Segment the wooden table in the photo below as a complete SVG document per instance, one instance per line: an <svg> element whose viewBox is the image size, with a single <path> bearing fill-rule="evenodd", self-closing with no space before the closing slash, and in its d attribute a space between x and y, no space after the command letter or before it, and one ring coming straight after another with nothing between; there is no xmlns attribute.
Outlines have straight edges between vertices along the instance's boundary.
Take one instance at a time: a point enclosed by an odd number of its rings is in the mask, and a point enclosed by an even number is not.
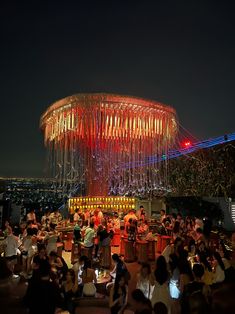
<svg viewBox="0 0 235 314"><path fill-rule="evenodd" d="M124 261L127 262L134 262L135 260L135 253L134 242L130 241L129 241L125 239L124 242Z"/></svg>
<svg viewBox="0 0 235 314"><path fill-rule="evenodd" d="M138 240L137 242L136 240L137 253L137 257L138 263L143 263L148 261L148 242L143 240Z"/></svg>

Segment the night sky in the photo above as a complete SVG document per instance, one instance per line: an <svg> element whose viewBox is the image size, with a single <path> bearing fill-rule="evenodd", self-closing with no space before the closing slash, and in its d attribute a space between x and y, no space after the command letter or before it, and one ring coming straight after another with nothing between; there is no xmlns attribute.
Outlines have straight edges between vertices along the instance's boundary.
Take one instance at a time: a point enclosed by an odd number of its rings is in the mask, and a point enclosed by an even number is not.
<svg viewBox="0 0 235 314"><path fill-rule="evenodd" d="M181 0L131 1L127 0L91 1L87 0L79 1L43 1L5 0L0 3L0 32L1 36L0 61L1 99L0 122L0 176L23 176L44 177L46 161L46 150L43 145L43 136L39 129L40 116L50 104L59 99L79 92L105 92L125 94L157 100L173 106L176 110L181 124L199 140L222 135L231 132L235 132L235 79L235 22L233 1Z"/></svg>

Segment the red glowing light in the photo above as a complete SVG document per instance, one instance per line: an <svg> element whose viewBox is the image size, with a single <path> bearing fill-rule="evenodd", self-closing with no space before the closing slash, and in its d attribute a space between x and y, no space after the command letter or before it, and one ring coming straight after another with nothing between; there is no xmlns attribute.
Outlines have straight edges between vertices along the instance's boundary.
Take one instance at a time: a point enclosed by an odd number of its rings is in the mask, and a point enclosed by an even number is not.
<svg viewBox="0 0 235 314"><path fill-rule="evenodd" d="M185 141L182 143L182 147L184 148L188 148L192 146L192 145L191 141L187 141L189 140Z"/></svg>

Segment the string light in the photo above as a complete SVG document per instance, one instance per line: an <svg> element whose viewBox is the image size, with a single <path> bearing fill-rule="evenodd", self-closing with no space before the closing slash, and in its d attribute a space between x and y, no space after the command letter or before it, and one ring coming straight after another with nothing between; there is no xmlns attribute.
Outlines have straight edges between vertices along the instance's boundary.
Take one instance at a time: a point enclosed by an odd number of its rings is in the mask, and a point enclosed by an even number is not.
<svg viewBox="0 0 235 314"><path fill-rule="evenodd" d="M167 157L156 172L155 163L164 156L168 156L170 150L174 144L178 129L178 124L175 109L157 102L134 97L106 94L78 94L58 101L48 108L46 112L42 115L40 124L44 134L44 141L49 150L49 160L51 167L51 176L56 179L61 187L73 189L78 183L86 186L86 195L131 195L135 196L145 194L152 189L162 191L162 187L167 186ZM146 168L133 169L132 165L139 164L148 160ZM154 156L154 160L149 159L148 156Z"/></svg>

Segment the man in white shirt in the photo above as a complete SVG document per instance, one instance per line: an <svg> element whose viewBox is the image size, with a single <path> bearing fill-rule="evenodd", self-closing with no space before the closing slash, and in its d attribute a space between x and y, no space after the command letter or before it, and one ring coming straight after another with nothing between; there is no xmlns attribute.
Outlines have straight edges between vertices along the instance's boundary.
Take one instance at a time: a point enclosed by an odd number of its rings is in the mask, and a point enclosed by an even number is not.
<svg viewBox="0 0 235 314"><path fill-rule="evenodd" d="M114 232L116 230L120 230L120 220L117 213L114 214L113 222L113 226Z"/></svg>
<svg viewBox="0 0 235 314"><path fill-rule="evenodd" d="M87 229L86 227L84 238L84 246L87 248L92 248L94 244L95 232L94 228L94 224L92 223L90 223L90 225Z"/></svg>
<svg viewBox="0 0 235 314"><path fill-rule="evenodd" d="M80 217L78 213L78 209L75 209L75 212L73 216L73 222L76 224L78 222Z"/></svg>
<svg viewBox="0 0 235 314"><path fill-rule="evenodd" d="M86 207L84 210L84 221L87 221L89 225L90 221L90 213L88 209Z"/></svg>
<svg viewBox="0 0 235 314"><path fill-rule="evenodd" d="M5 256L7 263L7 265L10 271L12 272L13 278L16 278L20 276L14 274L14 268L17 263L17 257L18 249L20 245L20 243L17 237L13 235L13 233L11 227L9 227L8 232L8 234L6 238L1 244L5 246L4 254L5 252Z"/></svg>
<svg viewBox="0 0 235 314"><path fill-rule="evenodd" d="M27 215L27 222L31 221L32 223L36 224L36 216L34 210L35 209L31 209Z"/></svg>
<svg viewBox="0 0 235 314"><path fill-rule="evenodd" d="M55 211L51 213L49 217L50 217L50 222L56 225L60 222L62 221L62 216L59 212L57 208L56 210L53 210Z"/></svg>
<svg viewBox="0 0 235 314"><path fill-rule="evenodd" d="M50 210L47 210L43 216L42 216L41 220L41 224L43 228L49 227L50 223Z"/></svg>
<svg viewBox="0 0 235 314"><path fill-rule="evenodd" d="M101 224L103 219L103 214L101 210L101 207L98 207L98 217L100 221Z"/></svg>

